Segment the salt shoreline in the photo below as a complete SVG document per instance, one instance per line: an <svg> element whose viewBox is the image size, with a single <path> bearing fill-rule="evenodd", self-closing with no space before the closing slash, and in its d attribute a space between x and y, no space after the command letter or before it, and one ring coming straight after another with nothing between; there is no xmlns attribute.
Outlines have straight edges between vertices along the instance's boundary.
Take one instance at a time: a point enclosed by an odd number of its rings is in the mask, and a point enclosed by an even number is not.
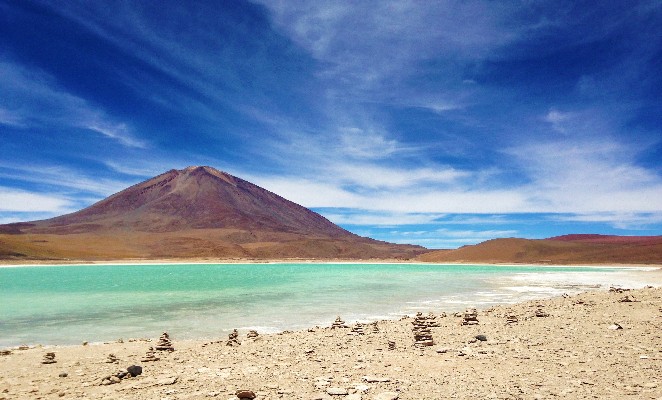
<svg viewBox="0 0 662 400"><path fill-rule="evenodd" d="M378 322L379 332L368 332L364 335L350 335L350 329L312 328L308 330L259 336L256 340L247 340L245 332L240 332L241 346L225 346L226 339L179 341L173 337L174 352L158 352L159 362L140 362L146 351L156 340L90 345L36 347L25 350L13 350L11 355L0 356L0 398L96 398L171 399L233 398L238 389L254 390L258 399L360 399L397 398L401 399L484 398L621 398L628 395L643 399L660 399L662 391L662 288L648 288L630 291L590 291L578 295L493 307L479 312L477 325L461 326L462 317L437 315L438 327L430 328L435 346L420 348L413 347L412 318ZM101 379L133 364L143 366L143 374L111 385L100 385ZM55 364L40 364L46 351L55 353ZM119 357L119 364L105 364L109 352ZM395 350L388 350L388 341L395 342ZM486 335L487 341L476 340L476 335ZM518 322L505 323L513 315ZM539 309L547 316L537 317ZM68 377L58 377L65 371Z"/></svg>

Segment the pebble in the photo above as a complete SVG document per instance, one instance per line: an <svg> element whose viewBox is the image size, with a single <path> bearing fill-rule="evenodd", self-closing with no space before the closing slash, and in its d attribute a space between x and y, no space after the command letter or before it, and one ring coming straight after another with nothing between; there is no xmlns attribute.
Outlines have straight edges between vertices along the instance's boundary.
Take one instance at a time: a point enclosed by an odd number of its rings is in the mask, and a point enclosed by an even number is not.
<svg viewBox="0 0 662 400"><path fill-rule="evenodd" d="M360 394L358 393L353 393L355 394L350 394L343 399L347 400L362 400L362 398Z"/></svg>
<svg viewBox="0 0 662 400"><path fill-rule="evenodd" d="M374 397L374 400L397 400L399 396L400 395L396 392L382 392Z"/></svg>
<svg viewBox="0 0 662 400"><path fill-rule="evenodd" d="M326 392L330 395L348 395L348 393L347 389L338 387L329 387Z"/></svg>
<svg viewBox="0 0 662 400"><path fill-rule="evenodd" d="M63 372L58 375L58 376L62 378L67 377L68 375L68 373L67 372Z"/></svg>
<svg viewBox="0 0 662 400"><path fill-rule="evenodd" d="M390 382L391 380L390 378L384 377L369 376L365 376L363 377L364 381L365 381L369 383L373 383Z"/></svg>
<svg viewBox="0 0 662 400"><path fill-rule="evenodd" d="M243 390L239 390L234 394L240 399L255 399L256 397L255 393L253 391L249 390L241 389Z"/></svg>

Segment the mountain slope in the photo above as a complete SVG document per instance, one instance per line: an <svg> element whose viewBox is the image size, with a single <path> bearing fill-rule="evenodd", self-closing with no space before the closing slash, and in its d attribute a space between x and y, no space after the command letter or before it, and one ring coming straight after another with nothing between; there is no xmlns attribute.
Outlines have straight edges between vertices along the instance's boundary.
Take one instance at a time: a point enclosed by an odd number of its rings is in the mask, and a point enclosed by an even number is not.
<svg viewBox="0 0 662 400"><path fill-rule="evenodd" d="M566 235L552 238L538 240L511 238L489 240L475 245L466 246L453 250L443 250L426 253L416 258L421 261L436 262L507 263L562 264L598 264L613 263L636 264L662 264L662 236L633 236L579 235Z"/></svg>
<svg viewBox="0 0 662 400"><path fill-rule="evenodd" d="M210 257L289 258L293 257L314 258L409 258L424 251L423 247L391 244L357 236L339 227L320 215L251 183L210 167L189 167L182 170L172 170L128 188L78 212L46 220L0 226L0 258L75 258L79 259L118 258L175 258Z"/></svg>

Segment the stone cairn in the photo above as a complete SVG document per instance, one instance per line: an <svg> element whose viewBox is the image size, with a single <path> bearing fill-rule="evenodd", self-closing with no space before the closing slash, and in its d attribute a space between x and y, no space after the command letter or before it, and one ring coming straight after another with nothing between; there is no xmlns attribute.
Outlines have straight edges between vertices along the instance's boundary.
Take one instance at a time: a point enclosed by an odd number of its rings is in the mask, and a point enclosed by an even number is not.
<svg viewBox="0 0 662 400"><path fill-rule="evenodd" d="M479 323L478 318L478 314L477 309L473 308L466 310L463 314L463 318L462 325L476 325Z"/></svg>
<svg viewBox="0 0 662 400"><path fill-rule="evenodd" d="M238 339L239 338L239 334L236 328L228 335L228 340L226 343L227 346L236 346L240 345L240 343Z"/></svg>
<svg viewBox="0 0 662 400"><path fill-rule="evenodd" d="M119 358L115 355L112 353L110 353L107 358L105 362L108 363L117 363L119 362Z"/></svg>
<svg viewBox="0 0 662 400"><path fill-rule="evenodd" d="M174 351L174 347L173 347L168 334L167 332L163 332L163 333L160 337L158 342L155 347L156 350L163 351Z"/></svg>
<svg viewBox="0 0 662 400"><path fill-rule="evenodd" d="M359 335L365 335L364 326L364 324L360 323L356 323L352 328L350 334Z"/></svg>
<svg viewBox="0 0 662 400"><path fill-rule="evenodd" d="M371 332L374 333L379 333L380 331L378 325L378 321L375 321L369 324L371 328Z"/></svg>
<svg viewBox="0 0 662 400"><path fill-rule="evenodd" d="M535 312L535 316L538 317L549 317L549 313L545 312L542 305L538 305L536 310Z"/></svg>
<svg viewBox="0 0 662 400"><path fill-rule="evenodd" d="M156 354L154 348L150 346L146 353L146 354L142 360L140 361L145 362L151 362L158 361L160 358L156 356Z"/></svg>
<svg viewBox="0 0 662 400"><path fill-rule="evenodd" d="M438 321L436 320L436 316L431 312L426 316L421 313L422 312L417 312L415 319L419 321L419 323L428 327L439 327L440 325Z"/></svg>
<svg viewBox="0 0 662 400"><path fill-rule="evenodd" d="M48 352L43 356L43 360L40 362L43 364L52 364L57 362L55 359L55 353L53 352Z"/></svg>
<svg viewBox="0 0 662 400"><path fill-rule="evenodd" d="M255 330L249 330L246 336L248 340L249 339L257 339L259 335L257 331Z"/></svg>
<svg viewBox="0 0 662 400"><path fill-rule="evenodd" d="M518 322L518 317L516 314L512 313L508 313L507 315L506 313L506 324L508 325L517 324Z"/></svg>
<svg viewBox="0 0 662 400"><path fill-rule="evenodd" d="M414 346L419 347L432 346L434 343L431 331L428 325L427 318L423 316L420 312L416 317L412 323L413 327L412 329L415 341Z"/></svg>
<svg viewBox="0 0 662 400"><path fill-rule="evenodd" d="M344 323L346 322L342 320L340 316L337 316L336 320L333 323L331 327L331 329L342 328L348 328L348 326Z"/></svg>
<svg viewBox="0 0 662 400"><path fill-rule="evenodd" d="M395 341L389 340L388 343L388 350L396 350L396 343Z"/></svg>

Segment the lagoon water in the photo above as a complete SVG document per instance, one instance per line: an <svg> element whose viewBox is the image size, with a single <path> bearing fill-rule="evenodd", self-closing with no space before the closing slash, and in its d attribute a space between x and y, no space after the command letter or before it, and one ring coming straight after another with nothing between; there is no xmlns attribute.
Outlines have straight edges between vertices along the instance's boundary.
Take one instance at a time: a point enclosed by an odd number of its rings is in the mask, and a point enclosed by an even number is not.
<svg viewBox="0 0 662 400"><path fill-rule="evenodd" d="M156 337L166 330L176 339L224 338L233 328L257 330L262 333L329 325L338 314L348 322L396 318L419 311L450 312L459 311L471 306L486 307L592 289L605 289L611 286L642 287L648 284L659 286L659 275L652 273L653 268L583 267L487 266L412 264L371 264L276 263L272 264L204 264L25 266L0 268L0 348L25 344L79 344L84 341L108 341L123 338Z"/></svg>

